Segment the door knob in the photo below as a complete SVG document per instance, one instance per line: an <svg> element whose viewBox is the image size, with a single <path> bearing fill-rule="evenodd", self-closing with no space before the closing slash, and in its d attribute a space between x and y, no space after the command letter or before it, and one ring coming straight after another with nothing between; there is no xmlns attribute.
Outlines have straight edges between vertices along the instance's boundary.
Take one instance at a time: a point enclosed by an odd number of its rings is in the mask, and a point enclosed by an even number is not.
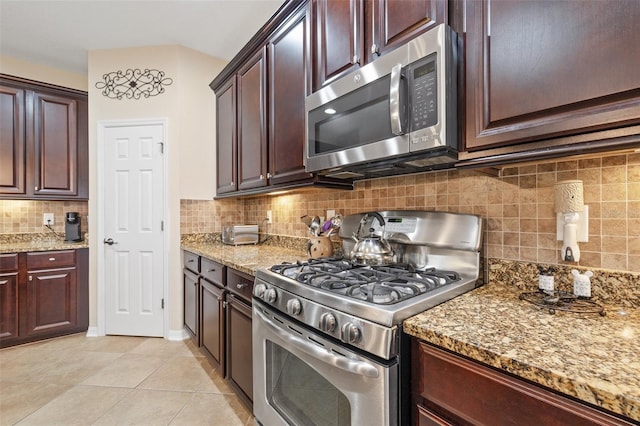
<svg viewBox="0 0 640 426"><path fill-rule="evenodd" d="M117 242L113 242L115 241L111 238L108 238L103 240L104 244L111 245L118 244Z"/></svg>

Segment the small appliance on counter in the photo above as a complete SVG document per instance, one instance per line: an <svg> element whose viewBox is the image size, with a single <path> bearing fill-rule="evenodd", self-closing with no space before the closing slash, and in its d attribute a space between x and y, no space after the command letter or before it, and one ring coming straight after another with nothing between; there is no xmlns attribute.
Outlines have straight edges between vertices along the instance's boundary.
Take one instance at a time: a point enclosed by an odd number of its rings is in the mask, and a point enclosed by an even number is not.
<svg viewBox="0 0 640 426"><path fill-rule="evenodd" d="M65 229L65 242L79 242L83 240L81 233L81 220L79 212L66 212Z"/></svg>
<svg viewBox="0 0 640 426"><path fill-rule="evenodd" d="M258 225L233 225L229 226L223 226L222 241L224 244L231 245L256 244L259 242L259 238Z"/></svg>

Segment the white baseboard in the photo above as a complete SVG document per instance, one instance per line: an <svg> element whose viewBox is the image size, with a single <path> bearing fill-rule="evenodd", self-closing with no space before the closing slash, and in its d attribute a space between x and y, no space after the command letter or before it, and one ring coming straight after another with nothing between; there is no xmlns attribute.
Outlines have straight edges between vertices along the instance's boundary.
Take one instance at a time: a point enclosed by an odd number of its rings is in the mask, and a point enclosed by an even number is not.
<svg viewBox="0 0 640 426"><path fill-rule="evenodd" d="M100 336L98 332L98 328L94 326L95 327L89 327L86 334L87 337L96 337Z"/></svg>
<svg viewBox="0 0 640 426"><path fill-rule="evenodd" d="M172 341L182 341L188 338L189 336L185 330L183 329L179 329L181 330L169 330L166 339Z"/></svg>

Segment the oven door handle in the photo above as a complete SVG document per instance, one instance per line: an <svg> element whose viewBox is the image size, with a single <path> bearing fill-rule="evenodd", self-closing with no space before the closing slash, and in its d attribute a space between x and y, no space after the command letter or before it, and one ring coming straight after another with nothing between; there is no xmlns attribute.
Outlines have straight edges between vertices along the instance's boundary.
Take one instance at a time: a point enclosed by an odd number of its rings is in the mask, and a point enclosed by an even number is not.
<svg viewBox="0 0 640 426"><path fill-rule="evenodd" d="M306 341L294 335L288 333L284 331L263 314L260 310L254 309L254 311L263 323L275 334L286 342L291 344L303 352L326 363L351 373L359 375L363 375L368 377L375 378L379 377L379 371L373 366L364 362L351 360L344 357L335 355L324 349Z"/></svg>

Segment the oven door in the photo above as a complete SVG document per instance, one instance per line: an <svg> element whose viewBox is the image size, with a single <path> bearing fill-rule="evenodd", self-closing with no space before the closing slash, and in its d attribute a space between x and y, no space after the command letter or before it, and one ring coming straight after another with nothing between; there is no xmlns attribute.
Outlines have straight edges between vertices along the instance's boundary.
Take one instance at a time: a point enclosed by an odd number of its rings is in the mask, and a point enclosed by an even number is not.
<svg viewBox="0 0 640 426"><path fill-rule="evenodd" d="M387 365L371 360L325 338L273 311L254 298L252 331L253 335L254 415L258 423L269 426L287 425L396 425L398 416L397 410L398 364L394 359Z"/></svg>

